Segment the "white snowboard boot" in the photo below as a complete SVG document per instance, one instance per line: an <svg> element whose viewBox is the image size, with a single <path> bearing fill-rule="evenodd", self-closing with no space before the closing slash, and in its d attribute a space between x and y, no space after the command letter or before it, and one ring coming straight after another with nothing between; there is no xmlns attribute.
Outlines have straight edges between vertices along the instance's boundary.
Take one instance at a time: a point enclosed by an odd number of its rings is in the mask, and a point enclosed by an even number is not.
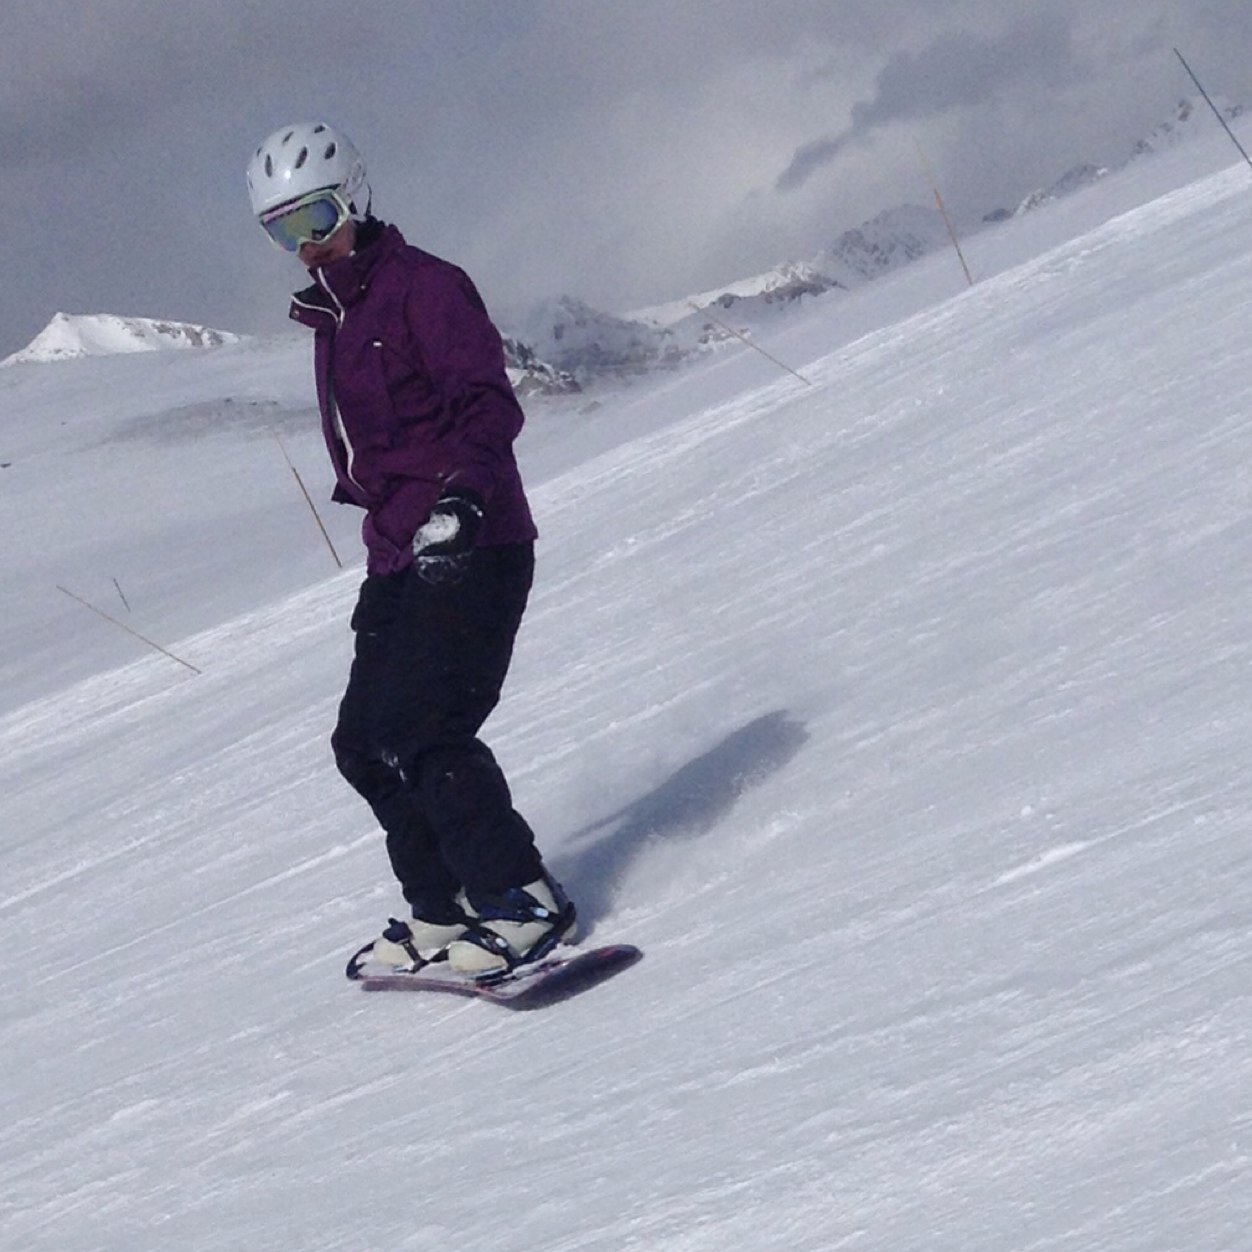
<svg viewBox="0 0 1252 1252"><path fill-rule="evenodd" d="M506 972L518 965L539 960L563 940L571 941L574 935L575 909L557 882L546 874L542 878L523 887L516 887L499 894L462 895L458 901L473 922L464 934L448 943L447 954L449 963L454 970L477 977Z"/></svg>
<svg viewBox="0 0 1252 1252"><path fill-rule="evenodd" d="M451 944L467 933L467 923L463 921L447 923L431 922L418 918L412 918L406 921L391 918L390 923L379 939L375 940L370 956L373 961L397 968L413 969L444 958Z"/></svg>

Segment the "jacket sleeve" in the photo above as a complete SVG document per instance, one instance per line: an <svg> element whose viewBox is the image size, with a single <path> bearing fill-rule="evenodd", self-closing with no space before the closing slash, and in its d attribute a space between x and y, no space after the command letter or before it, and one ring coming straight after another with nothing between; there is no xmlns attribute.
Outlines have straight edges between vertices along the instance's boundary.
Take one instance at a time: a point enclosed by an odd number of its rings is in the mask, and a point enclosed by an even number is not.
<svg viewBox="0 0 1252 1252"><path fill-rule="evenodd" d="M410 291L406 314L415 346L440 397L446 431L444 438L445 486L468 488L478 493L490 508L491 498L504 471L513 469L513 443L522 428L524 417L506 373L503 342L470 278L454 266L440 267L424 282Z"/></svg>

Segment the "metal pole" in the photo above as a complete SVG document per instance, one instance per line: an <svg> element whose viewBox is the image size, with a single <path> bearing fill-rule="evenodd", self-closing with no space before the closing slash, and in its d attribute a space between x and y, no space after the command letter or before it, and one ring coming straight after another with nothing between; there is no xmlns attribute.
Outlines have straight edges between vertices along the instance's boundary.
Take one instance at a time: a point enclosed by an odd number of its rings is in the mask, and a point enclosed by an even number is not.
<svg viewBox="0 0 1252 1252"><path fill-rule="evenodd" d="M1180 51L1175 46L1174 51L1184 68L1228 135L1247 163L1252 167L1252 159L1233 132L1226 119L1218 109Z"/></svg>

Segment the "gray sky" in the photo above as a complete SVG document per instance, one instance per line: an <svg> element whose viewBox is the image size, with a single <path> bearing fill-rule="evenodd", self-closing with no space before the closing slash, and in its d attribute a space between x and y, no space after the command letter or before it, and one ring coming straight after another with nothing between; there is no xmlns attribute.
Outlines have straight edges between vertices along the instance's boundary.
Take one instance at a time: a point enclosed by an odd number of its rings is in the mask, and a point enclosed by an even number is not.
<svg viewBox="0 0 1252 1252"><path fill-rule="evenodd" d="M1212 92L1252 102L1252 6L1245 0L660 0L369 0L355 5L316 0L291 5L229 0L194 6L151 0L7 0L0 18L0 203L7 223L0 356L25 345L56 310L170 317L255 333L284 327L285 295L304 275L270 246L250 220L242 169L258 140L287 121L328 119L350 133L367 160L377 210L422 246L465 265L500 312L564 291L618 311L684 294L816 252L840 232L887 206L930 200L915 146L922 142L959 219L1012 203L1080 160L1116 161L1191 88L1170 49L1179 45Z"/></svg>

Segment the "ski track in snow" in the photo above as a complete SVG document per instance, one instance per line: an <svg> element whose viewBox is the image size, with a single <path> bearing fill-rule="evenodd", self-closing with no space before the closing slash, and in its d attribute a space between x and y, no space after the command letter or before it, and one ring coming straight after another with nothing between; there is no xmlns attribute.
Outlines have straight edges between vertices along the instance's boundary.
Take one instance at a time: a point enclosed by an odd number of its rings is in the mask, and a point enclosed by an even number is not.
<svg viewBox="0 0 1252 1252"><path fill-rule="evenodd" d="M737 358L605 403L590 422L619 423L662 399L676 408L628 437L588 428L536 443L541 572L505 699L487 734L596 940L639 942L646 960L588 995L533 1016L430 997L363 997L342 979L342 964L397 905L367 813L335 775L326 741L350 652L345 622L360 568L323 578L272 573L286 522L257 535L235 583L208 586L201 612L163 607L172 649L205 671L194 678L157 655L131 661L96 621L65 619L95 668L70 680L57 668L0 718L0 780L8 813L0 904L6 1084L0 1099L0 1244L29 1250L546 1248L556 1252L879 1249L1114 1252L1242 1248L1250 1224L1249 781L1238 748L1250 738L1252 350L1241 313L1252 283L1246 168L1197 179L940 300L937 260L782 325L771 345L815 382L808 388ZM223 487L214 509L256 508L247 476L228 491L232 460L258 445L220 434L162 451ZM113 401L92 416L94 447L66 461L65 498L88 487L114 427L148 414ZM257 348L217 357L213 384L252 394L267 354ZM171 411L194 401L188 368L148 364ZM102 552L139 552L126 510L97 522ZM840 327L890 299L901 316L849 342ZM182 514L166 554L205 578ZM1047 227L1027 221L986 241L1002 253ZM284 346L276 401L297 403ZM137 378L111 362L75 377Z"/></svg>

